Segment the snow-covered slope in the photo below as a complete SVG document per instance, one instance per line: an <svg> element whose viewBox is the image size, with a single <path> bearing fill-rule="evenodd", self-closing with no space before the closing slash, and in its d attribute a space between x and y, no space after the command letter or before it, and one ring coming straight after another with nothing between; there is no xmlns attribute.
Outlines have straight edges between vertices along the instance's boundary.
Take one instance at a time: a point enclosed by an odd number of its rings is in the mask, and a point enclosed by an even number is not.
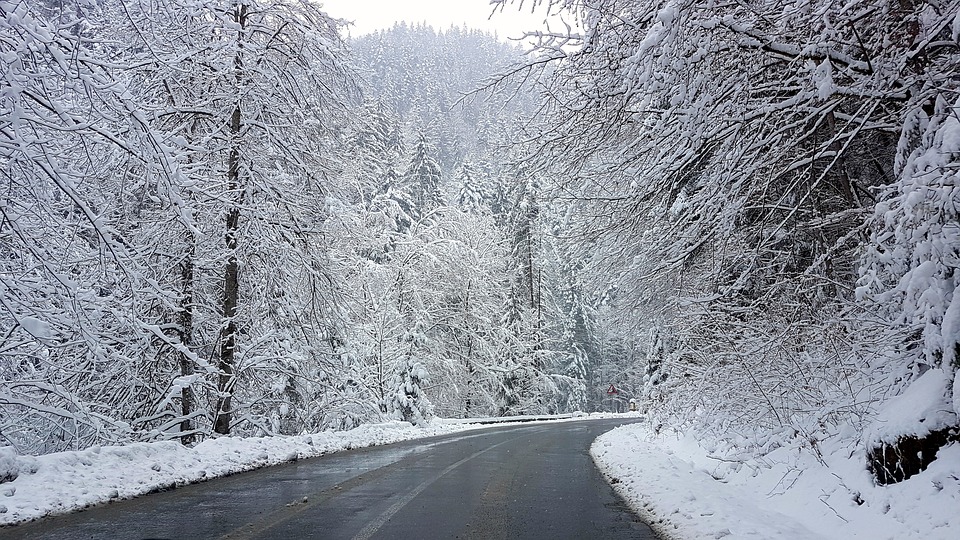
<svg viewBox="0 0 960 540"><path fill-rule="evenodd" d="M937 459L927 470L899 484L877 487L866 469L863 450L851 450L842 437L818 443L816 450L785 445L758 459L739 459L729 451L707 450L691 437L673 433L654 434L649 424L634 424L609 432L598 439L590 449L595 461L614 487L639 514L667 538L792 539L895 539L952 540L960 537L960 443L942 448Z"/></svg>

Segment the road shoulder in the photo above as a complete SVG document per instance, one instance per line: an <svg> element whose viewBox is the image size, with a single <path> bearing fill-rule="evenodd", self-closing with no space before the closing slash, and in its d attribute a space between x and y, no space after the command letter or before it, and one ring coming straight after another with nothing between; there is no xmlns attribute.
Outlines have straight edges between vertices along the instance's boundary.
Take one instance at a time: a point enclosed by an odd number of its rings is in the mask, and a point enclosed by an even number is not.
<svg viewBox="0 0 960 540"><path fill-rule="evenodd" d="M954 453L914 479L894 486L878 487L869 478L862 456L843 448L821 444L822 460L817 460L808 449L782 447L761 457L720 455L705 450L694 438L675 433L654 434L648 423L640 423L616 429L597 438L590 451L602 473L636 513L664 538L808 539L885 538L910 539L952 539L960 529L960 516L955 510L960 504L960 487L955 470L960 462L960 444L941 450Z"/></svg>

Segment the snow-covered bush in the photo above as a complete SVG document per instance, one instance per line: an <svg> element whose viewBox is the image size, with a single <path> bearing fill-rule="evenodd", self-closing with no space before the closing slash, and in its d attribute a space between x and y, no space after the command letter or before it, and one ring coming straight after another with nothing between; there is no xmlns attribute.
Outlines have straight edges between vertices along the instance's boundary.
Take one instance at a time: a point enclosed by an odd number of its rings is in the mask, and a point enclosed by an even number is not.
<svg viewBox="0 0 960 540"><path fill-rule="evenodd" d="M960 137L960 101L954 96L937 93L931 98L930 107L919 107L907 116L900 146L901 154L897 164L901 180L889 189L886 199L877 204L875 226L865 257L858 292L860 299L882 312L896 331L895 336L902 344L899 351L908 372L900 374L909 380L930 367L942 369L953 387L953 404L960 415L960 387L955 385L955 374L960 366L960 295L956 294L960 279Z"/></svg>
<svg viewBox="0 0 960 540"><path fill-rule="evenodd" d="M416 425L424 423L432 417L432 406L425 394L422 387L427 378L427 373L421 364L412 358L407 358L396 376L394 386L395 390L392 396L390 404L390 410L395 412L399 419Z"/></svg>
<svg viewBox="0 0 960 540"><path fill-rule="evenodd" d="M942 368L951 386L955 380L960 303L955 296L960 240L958 221L958 86L960 22L956 3L876 2L845 4L824 0L796 4L762 0L751 4L604 0L552 0L549 5L573 10L582 25L579 35L545 34L527 75L554 59L552 71L542 75L546 111L531 161L556 173L547 191L568 204L572 233L598 290L608 291L627 344L635 333L658 329L649 344L635 344L636 351L658 351L661 338L671 342L669 354L643 354L651 416L709 438L757 440L756 452L792 437L815 452L817 441L843 433L846 445L862 444L858 434L884 400L897 395L928 368Z"/></svg>
<svg viewBox="0 0 960 540"><path fill-rule="evenodd" d="M874 331L881 335L890 357L875 376L886 381L894 397L884 404L871 429L873 434L868 441L872 468L880 483L898 482L925 468L935 457L937 450L950 440L960 440L960 385L956 375L960 366L960 261L960 103L956 96L960 87L955 85L953 92L929 89L929 102L920 102L905 120L897 163L900 180L887 191L886 198L877 204L873 232L864 257L858 291L859 300L880 314L882 321Z"/></svg>

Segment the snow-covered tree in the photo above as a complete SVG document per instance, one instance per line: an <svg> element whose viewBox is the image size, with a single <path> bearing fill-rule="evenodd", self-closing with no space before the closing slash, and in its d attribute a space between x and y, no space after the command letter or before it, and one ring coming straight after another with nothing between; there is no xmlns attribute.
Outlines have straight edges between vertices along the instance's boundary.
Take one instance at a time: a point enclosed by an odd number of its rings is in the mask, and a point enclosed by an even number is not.
<svg viewBox="0 0 960 540"><path fill-rule="evenodd" d="M906 357L930 366L952 356L950 331L951 274L949 258L924 245L948 246L951 232L937 211L938 190L915 187L949 185L953 149L935 140L950 140L949 117L956 101L956 3L867 2L856 7L825 1L785 7L782 2L710 3L552 0L548 5L574 13L583 31L579 35L540 34L539 57L518 72L535 76L544 87L544 123L529 130L531 168L547 171L543 194L569 203L571 236L582 240L584 267L604 289L613 285L611 313L625 322L643 318L673 350L659 357L641 355L660 379L658 417L723 437L733 419L750 418L750 429L768 436L788 428L812 441L847 422L862 426L864 409L857 404L874 384L869 357L858 342L877 328L924 327ZM874 254L867 257L860 298L898 305L886 322L873 320L874 306L859 304L854 291L868 225L873 227ZM705 406L712 414L695 414Z"/></svg>
<svg viewBox="0 0 960 540"><path fill-rule="evenodd" d="M402 180L407 191L410 195L414 216L418 219L428 215L445 202L443 194L441 190L442 174L441 170L433 155L435 151L427 141L423 134L419 134L414 143L409 165L403 175Z"/></svg>
<svg viewBox="0 0 960 540"><path fill-rule="evenodd" d="M9 130L3 164L12 197L2 235L24 246L4 251L2 263L16 278L5 283L2 297L12 328L30 328L29 362L5 375L12 413L3 420L26 427L13 443L39 451L128 438L183 438L242 425L245 431L273 432L310 421L292 414L315 396L318 369L338 354L337 305L319 226L325 219L323 194L335 154L334 120L354 91L334 22L310 4L298 2L180 2L175 0L151 3L84 2L51 12L49 20L29 2L3 2L5 43L18 53L4 56L5 69L18 91L3 94ZM21 210L16 207L50 208L50 220ZM67 429L52 436L51 421Z"/></svg>
<svg viewBox="0 0 960 540"><path fill-rule="evenodd" d="M460 167L456 177L457 181L460 185L456 198L456 205L463 210L469 212L477 212L484 207L486 196L484 192L484 183L477 168L467 160Z"/></svg>
<svg viewBox="0 0 960 540"><path fill-rule="evenodd" d="M150 127L128 78L111 57L115 46L104 33L118 22L111 11L94 3L75 4L70 9L50 10L48 5L19 1L0 1L0 37L4 52L0 64L6 82L0 100L0 160L4 197L0 210L0 319L5 330L0 355L3 372L0 384L0 428L6 441L22 451L45 452L129 439L154 416L153 403L162 398L149 362L160 350L178 348L179 340L168 332L154 310L176 306L176 292L156 277L166 270L147 258L150 248L128 241L127 232L138 211L151 216L164 209L164 220L179 227L187 220L172 151Z"/></svg>
<svg viewBox="0 0 960 540"><path fill-rule="evenodd" d="M880 484L901 481L927 467L960 424L960 296L956 292L960 279L960 226L957 203L958 169L960 162L960 85L954 79L953 91L931 90L929 106L912 111L905 121L897 163L898 181L889 188L884 199L877 204L870 241L864 257L858 291L861 301L882 316L870 334L880 334L879 342L887 347L885 355L895 360L871 363L876 378L905 396L915 414L891 428L886 420L891 410L900 417L905 406L899 397L884 405L870 432L870 464Z"/></svg>
<svg viewBox="0 0 960 540"><path fill-rule="evenodd" d="M248 403L263 403L262 393L291 370L306 380L324 355L337 353L323 345L335 339L334 321L306 315L332 311L322 293L323 282L329 283L322 254L324 247L313 230L325 218L320 196L327 188L324 177L331 169L333 119L341 115L354 92L334 21L307 2L244 3L211 1L191 10L170 2L168 19L156 21L156 40L147 50L155 58L157 69L144 73L145 83L166 86L183 125L197 126L186 159L196 164L196 179L206 198L204 210L220 217L222 234L222 248L211 247L224 257L217 341L219 380L214 430L225 434L240 420L262 427L270 412L254 408L237 416L241 405L233 399L250 391ZM196 48L201 42L207 47L191 61L225 67L188 81L166 73L168 58ZM298 366L271 366L267 358L302 358ZM292 340L306 330L320 339L303 342ZM190 85L180 90L173 80Z"/></svg>
<svg viewBox="0 0 960 540"><path fill-rule="evenodd" d="M395 378L394 389L389 406L390 410L396 412L401 420L415 424L421 424L432 417L432 407L421 386L426 382L427 374L423 367L413 357L408 357L402 365Z"/></svg>

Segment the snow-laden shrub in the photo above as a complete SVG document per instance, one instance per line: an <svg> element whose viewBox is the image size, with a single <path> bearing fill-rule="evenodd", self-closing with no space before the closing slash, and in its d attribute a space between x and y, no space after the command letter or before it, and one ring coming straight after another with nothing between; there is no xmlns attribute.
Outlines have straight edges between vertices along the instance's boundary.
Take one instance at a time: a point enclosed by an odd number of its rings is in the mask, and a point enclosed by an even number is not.
<svg viewBox="0 0 960 540"><path fill-rule="evenodd" d="M879 376L888 378L895 397L883 405L869 441L870 464L880 484L901 481L922 470L934 459L938 449L956 436L960 406L960 388L955 377L960 366L960 296L955 293L960 281L960 159L960 104L935 90L927 89L932 95L927 102L906 115L896 164L900 180L888 190L887 198L876 205L873 235L864 257L857 299L879 312L887 321L883 332L894 354Z"/></svg>
<svg viewBox="0 0 960 540"><path fill-rule="evenodd" d="M906 155L897 161L901 180L891 188L888 198L877 205L875 215L876 227L865 255L857 297L882 310L904 345L900 350L905 362L916 375L920 365L943 368L951 385L954 381L960 348L960 297L954 293L960 282L960 176L957 172L960 167L960 102L952 104L941 95L932 99L933 111L930 115L921 107L907 117L900 146ZM953 385L954 412L960 413L958 388Z"/></svg>
<svg viewBox="0 0 960 540"><path fill-rule="evenodd" d="M10 482L16 479L19 475L19 466L16 460L16 451L11 447L5 446L0 448L0 483Z"/></svg>
<svg viewBox="0 0 960 540"><path fill-rule="evenodd" d="M39 466L35 457L19 455L15 448L8 446L0 446L0 484L13 481L23 474L33 474L37 472Z"/></svg>
<svg viewBox="0 0 960 540"><path fill-rule="evenodd" d="M423 390L422 386L427 377L427 372L420 363L408 357L395 379L395 391L389 408L402 420L417 425L422 423L432 417L432 405Z"/></svg>

